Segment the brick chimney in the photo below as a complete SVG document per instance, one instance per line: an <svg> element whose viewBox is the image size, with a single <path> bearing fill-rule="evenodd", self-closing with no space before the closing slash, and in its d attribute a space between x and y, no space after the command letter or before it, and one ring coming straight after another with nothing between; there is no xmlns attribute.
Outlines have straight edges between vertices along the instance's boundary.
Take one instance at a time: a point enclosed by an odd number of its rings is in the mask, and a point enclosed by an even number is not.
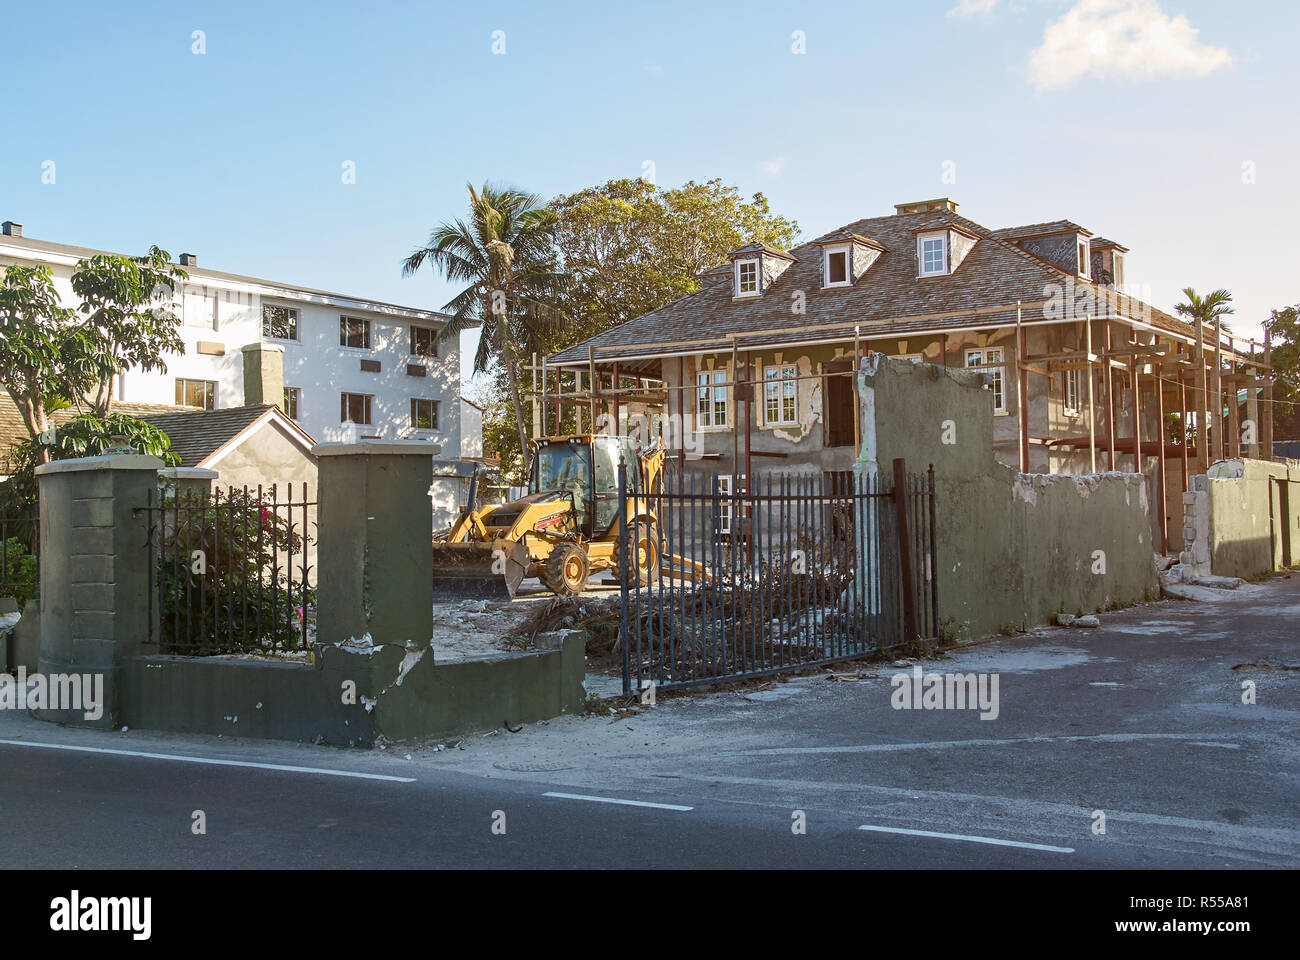
<svg viewBox="0 0 1300 960"><path fill-rule="evenodd" d="M284 388L283 361L283 345L260 343L247 344L241 348L243 363L244 405L274 404L282 408Z"/></svg>
<svg viewBox="0 0 1300 960"><path fill-rule="evenodd" d="M4 221L0 226L0 232L5 236L9 236L19 238L23 237L23 224L12 221Z"/></svg>

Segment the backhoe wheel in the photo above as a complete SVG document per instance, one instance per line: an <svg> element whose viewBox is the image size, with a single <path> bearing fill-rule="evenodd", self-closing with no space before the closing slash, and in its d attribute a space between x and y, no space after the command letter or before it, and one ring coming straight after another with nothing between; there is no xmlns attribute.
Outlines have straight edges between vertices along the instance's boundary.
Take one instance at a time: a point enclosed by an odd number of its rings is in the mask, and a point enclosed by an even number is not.
<svg viewBox="0 0 1300 960"><path fill-rule="evenodd" d="M589 560L585 550L581 546L571 543L560 543L553 548L545 561L541 574L541 578L546 587L558 596L577 596L585 591L590 571Z"/></svg>
<svg viewBox="0 0 1300 960"><path fill-rule="evenodd" d="M628 539L634 542L635 547L628 555L629 580L642 588L658 581L660 575L661 547L657 525L652 522L638 521L627 526ZM621 579L623 575L622 558L623 546L620 542L615 555L617 577Z"/></svg>

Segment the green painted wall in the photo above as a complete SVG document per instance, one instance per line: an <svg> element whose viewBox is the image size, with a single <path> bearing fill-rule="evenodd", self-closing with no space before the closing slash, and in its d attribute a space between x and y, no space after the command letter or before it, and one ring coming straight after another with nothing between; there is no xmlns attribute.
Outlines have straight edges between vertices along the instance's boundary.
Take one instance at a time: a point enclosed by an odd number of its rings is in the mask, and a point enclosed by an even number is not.
<svg viewBox="0 0 1300 960"><path fill-rule="evenodd" d="M369 634L376 644L428 647L432 634L432 505L428 494L432 481L432 460L429 452L408 454L358 453L339 454L336 449L366 450L367 443L352 445L324 445L314 448L319 457L318 535L319 635L322 643L335 643ZM398 444L379 445L390 449Z"/></svg>
<svg viewBox="0 0 1300 960"><path fill-rule="evenodd" d="M38 467L41 523L39 669L44 674L103 673L105 709L98 721L85 721L79 712L45 711L45 718L76 725L115 727L121 708L119 668L124 661L142 651L149 638L150 595L155 589L148 560L148 518L136 509L145 505L150 492L157 490L159 459L130 453L60 461Z"/></svg>
<svg viewBox="0 0 1300 960"><path fill-rule="evenodd" d="M953 637L988 635L1004 627L1033 625L1049 621L1057 612L1089 613L1158 596L1144 480L1137 474L1067 475L1022 475L998 462L993 453L993 399L977 374L872 355L858 378L864 416L864 446L857 469L890 473L894 457L905 458L910 472L921 473L934 464L937 491L936 560L941 629ZM870 430L875 442L875 462L870 461Z"/></svg>
<svg viewBox="0 0 1300 960"><path fill-rule="evenodd" d="M551 718L564 713L582 712L584 700L585 644L581 635L566 636L561 650L494 655L436 665L429 650L408 671L400 684L387 687L375 708L376 729L392 739L493 729Z"/></svg>
<svg viewBox="0 0 1300 960"><path fill-rule="evenodd" d="M582 711L584 703L585 646L581 636L567 637L561 650L493 656L435 665L431 649L421 655L390 645L353 653L335 646L318 646L316 664L246 660L230 657L143 656L127 661L123 668L122 723L141 728L253 738L294 740L343 746L368 746L380 735L395 740L481 731Z"/></svg>
<svg viewBox="0 0 1300 960"><path fill-rule="evenodd" d="M1253 578L1284 567L1284 552L1288 547L1293 564L1298 561L1296 546L1300 544L1300 472L1284 463L1242 459L1234 459L1213 464L1207 472L1205 481L1210 507L1209 551L1211 571L1214 575Z"/></svg>

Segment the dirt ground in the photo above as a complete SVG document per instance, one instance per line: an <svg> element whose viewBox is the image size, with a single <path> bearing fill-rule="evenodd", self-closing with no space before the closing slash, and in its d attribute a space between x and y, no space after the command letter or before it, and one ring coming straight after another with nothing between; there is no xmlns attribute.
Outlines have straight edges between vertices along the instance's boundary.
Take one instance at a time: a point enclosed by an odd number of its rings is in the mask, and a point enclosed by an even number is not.
<svg viewBox="0 0 1300 960"><path fill-rule="evenodd" d="M434 605L433 650L438 661L458 660L481 655L529 648L528 644L546 640L573 627L588 607L617 602L618 587L603 584L593 576L584 595L559 605L553 595L535 579L525 580L513 601L466 600Z"/></svg>

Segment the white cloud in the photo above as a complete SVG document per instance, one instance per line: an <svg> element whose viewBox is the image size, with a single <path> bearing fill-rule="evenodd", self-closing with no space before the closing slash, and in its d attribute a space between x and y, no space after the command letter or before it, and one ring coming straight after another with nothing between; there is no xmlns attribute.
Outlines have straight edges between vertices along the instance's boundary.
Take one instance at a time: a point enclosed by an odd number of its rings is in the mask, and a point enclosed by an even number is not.
<svg viewBox="0 0 1300 960"><path fill-rule="evenodd" d="M782 172L785 162L785 158L774 158L763 162L761 166L763 173L775 176Z"/></svg>
<svg viewBox="0 0 1300 960"><path fill-rule="evenodd" d="M1198 32L1184 16L1170 17L1163 13L1156 0L1080 0L1067 13L1047 27L1039 47L1031 55L1028 71L1030 82L1040 91L1068 88L1086 76L1115 77L1136 81L1175 75L1206 75L1233 62L1227 49L1205 45L1198 40Z"/></svg>
<svg viewBox="0 0 1300 960"><path fill-rule="evenodd" d="M959 0L958 5L947 12L947 16L951 18L963 18L983 14L991 13L998 4L1000 0Z"/></svg>

